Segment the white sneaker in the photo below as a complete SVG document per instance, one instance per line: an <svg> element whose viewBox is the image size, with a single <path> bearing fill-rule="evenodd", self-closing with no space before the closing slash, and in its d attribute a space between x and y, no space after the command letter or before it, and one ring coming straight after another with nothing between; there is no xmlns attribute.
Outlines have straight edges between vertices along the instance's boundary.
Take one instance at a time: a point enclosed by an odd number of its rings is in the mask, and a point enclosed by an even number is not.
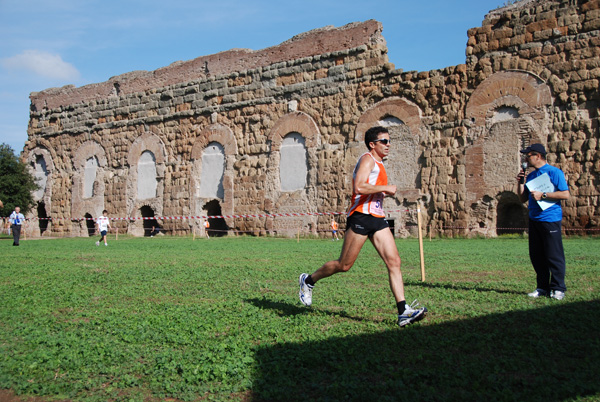
<svg viewBox="0 0 600 402"><path fill-rule="evenodd" d="M308 276L308 274L304 273L302 273L299 278L299 285L300 289L299 292L299 296L300 300L304 305L309 306L312 304L312 291L313 287L306 284L305 281Z"/></svg>
<svg viewBox="0 0 600 402"><path fill-rule="evenodd" d="M98 240L96 243L96 246L99 246L100 244L100 243Z"/></svg>
<svg viewBox="0 0 600 402"><path fill-rule="evenodd" d="M423 319L427 312L427 309L424 307L420 307L418 302L415 299L410 305L406 305L403 313L398 316L398 326L402 327L421 320Z"/></svg>
<svg viewBox="0 0 600 402"><path fill-rule="evenodd" d="M558 300L563 300L565 296L565 292L557 290L552 290L550 296L552 298Z"/></svg>
<svg viewBox="0 0 600 402"><path fill-rule="evenodd" d="M530 297L535 298L548 296L548 292L542 289L539 289L539 288L534 291L530 293L526 294Z"/></svg>
<svg viewBox="0 0 600 402"><path fill-rule="evenodd" d="M108 246L108 244L106 243L103 244L106 246Z"/></svg>

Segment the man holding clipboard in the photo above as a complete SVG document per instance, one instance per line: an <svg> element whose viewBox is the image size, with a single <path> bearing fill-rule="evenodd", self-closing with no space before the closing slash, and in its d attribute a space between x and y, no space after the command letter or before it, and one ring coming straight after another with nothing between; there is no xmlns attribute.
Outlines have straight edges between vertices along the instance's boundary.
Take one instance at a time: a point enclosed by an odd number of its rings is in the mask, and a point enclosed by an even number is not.
<svg viewBox="0 0 600 402"><path fill-rule="evenodd" d="M548 164L546 160L546 151L543 145L535 143L520 152L526 155L528 166L533 167L534 171L528 174L525 181L525 170L521 171L517 177L519 183L517 192L521 202L529 201L528 205L529 213L529 252L531 261L537 276L537 289L527 295L531 297L549 296L555 299L562 300L565 295L565 272L566 268L561 229L562 215L561 200L567 200L570 195L564 174L561 170Z"/></svg>

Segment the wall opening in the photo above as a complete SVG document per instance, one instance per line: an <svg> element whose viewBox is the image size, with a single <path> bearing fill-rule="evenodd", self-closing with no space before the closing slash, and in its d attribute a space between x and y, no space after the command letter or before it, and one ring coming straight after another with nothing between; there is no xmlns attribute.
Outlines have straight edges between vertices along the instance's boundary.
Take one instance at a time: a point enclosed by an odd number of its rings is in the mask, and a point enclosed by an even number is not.
<svg viewBox="0 0 600 402"><path fill-rule="evenodd" d="M210 227L207 231L210 237L221 237L226 236L229 229L224 219L225 218L209 218L208 221ZM212 200L205 204L204 207L208 216L221 216L222 214L221 206L218 200Z"/></svg>
<svg viewBox="0 0 600 402"><path fill-rule="evenodd" d="M155 212L151 207L147 206L142 206L140 209L140 213L143 219L143 223L144 237L148 237L152 235L154 229L158 228L158 223L155 218Z"/></svg>
<svg viewBox="0 0 600 402"><path fill-rule="evenodd" d="M497 209L496 231L498 235L507 234L523 234L528 226L528 214L527 209L519 200L516 194L507 192L502 194L500 197Z"/></svg>
<svg viewBox="0 0 600 402"><path fill-rule="evenodd" d="M395 219L387 219L388 224L390 229L393 236L395 235Z"/></svg>
<svg viewBox="0 0 600 402"><path fill-rule="evenodd" d="M84 216L88 235L90 237L94 236L95 232L96 232L95 221L91 214L87 212Z"/></svg>
<svg viewBox="0 0 600 402"><path fill-rule="evenodd" d="M40 235L44 235L42 234L48 229L49 221L44 202L38 202L37 207L38 222L39 222Z"/></svg>

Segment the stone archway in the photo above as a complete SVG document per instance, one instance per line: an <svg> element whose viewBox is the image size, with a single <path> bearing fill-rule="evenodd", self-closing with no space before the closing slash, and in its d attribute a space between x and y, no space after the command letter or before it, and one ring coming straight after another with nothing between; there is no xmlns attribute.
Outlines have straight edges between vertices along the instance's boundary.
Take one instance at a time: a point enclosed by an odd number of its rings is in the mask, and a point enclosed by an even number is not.
<svg viewBox="0 0 600 402"><path fill-rule="evenodd" d="M84 214L84 218L83 222L85 226L85 233L88 237L92 237L95 233L96 230L95 225L95 220L93 216L88 212Z"/></svg>
<svg viewBox="0 0 600 402"><path fill-rule="evenodd" d="M37 218L39 222L38 226L31 225L28 231L33 236L50 235L52 230L51 220L52 212L52 195L55 175L54 174L55 169L54 162L57 158L55 152L47 141L43 139L37 139L30 144L30 148L26 158L26 162L40 187L33 195L34 200L38 207L30 211L27 218Z"/></svg>
<svg viewBox="0 0 600 402"><path fill-rule="evenodd" d="M230 128L220 124L211 124L199 132L192 148L191 156L192 168L189 191L190 195L190 209L193 215L207 215L206 206L211 200L218 200L220 215L234 215L234 179L235 175L234 164L237 153L237 144L234 134ZM225 227L233 226L233 218L225 218ZM199 226L200 222L191 222L199 230L204 230ZM218 168L218 171L204 172L207 168ZM212 182L212 184L203 183L203 179Z"/></svg>
<svg viewBox="0 0 600 402"><path fill-rule="evenodd" d="M545 145L549 131L549 108L552 103L550 88L543 80L533 74L517 71L505 71L494 74L486 79L476 88L467 104L465 116L475 124L471 128L470 144L465 151L465 161L466 191L465 204L469 210L469 227L486 227L489 233L496 233L496 228L512 224L520 214L519 209L511 207L505 192L515 193L515 177L521 165L521 156L519 151L531 143L539 142Z"/></svg>
<svg viewBox="0 0 600 402"><path fill-rule="evenodd" d="M146 205L142 205L140 209L140 215L142 218L143 236L148 237L152 236L155 229L159 227L159 224L155 217L155 213L151 206Z"/></svg>
<svg viewBox="0 0 600 402"><path fill-rule="evenodd" d="M71 195L71 217L75 219L81 218L85 212L91 211L94 216L100 216L105 207L104 202L106 180L108 173L108 168L106 152L102 145L92 140L83 143L72 153L73 167L73 175L72 179L73 185ZM72 229L74 234L86 235L87 228L78 223L74 219Z"/></svg>
<svg viewBox="0 0 600 402"><path fill-rule="evenodd" d="M520 234L524 233L528 225L528 211L524 204L520 202L517 195L513 192L502 192L498 197L496 224L496 235L517 233Z"/></svg>
<svg viewBox="0 0 600 402"><path fill-rule="evenodd" d="M210 237L220 237L227 236L229 228L224 218L218 216L222 216L222 211L221 206L218 200L211 200L205 204L204 208L208 216L212 217L207 219L210 226L207 231Z"/></svg>
<svg viewBox="0 0 600 402"><path fill-rule="evenodd" d="M129 150L128 157L129 173L127 177L126 198L128 216L135 218L140 217L141 209L144 206L149 206L158 216L162 216L163 212L164 182L166 166L168 159L165 146L161 139L156 134L149 132L145 132L134 141ZM139 170L140 160L146 151L152 155L153 169L155 176L156 187L150 198L143 194L144 198L140 198L138 192ZM143 236L145 231L143 224L140 220L135 219L129 222L128 232L136 236ZM148 171L142 169L144 173ZM148 158L146 162L151 161Z"/></svg>
<svg viewBox="0 0 600 402"><path fill-rule="evenodd" d="M270 213L317 212L320 204L317 189L318 164L317 149L320 139L320 131L315 121L308 114L296 111L287 114L278 119L268 134L267 138L270 143L270 151L267 168L266 178L267 182L266 186L269 190L265 192L266 203L273 208L265 211ZM267 218L266 227L271 231L287 235L296 233L298 229L315 234L317 233L317 216L307 215L293 218L283 217ZM301 177L292 177L295 173L300 173Z"/></svg>

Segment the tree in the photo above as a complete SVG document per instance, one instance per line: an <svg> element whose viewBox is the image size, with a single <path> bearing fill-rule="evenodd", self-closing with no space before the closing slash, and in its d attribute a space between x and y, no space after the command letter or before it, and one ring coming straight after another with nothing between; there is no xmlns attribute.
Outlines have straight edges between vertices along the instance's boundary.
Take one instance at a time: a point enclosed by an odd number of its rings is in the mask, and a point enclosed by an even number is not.
<svg viewBox="0 0 600 402"><path fill-rule="evenodd" d="M0 209L0 216L4 217L9 216L16 206L20 206L22 214L27 214L35 202L33 198L33 192L39 188L34 177L29 170L26 164L22 162L9 145L4 143L0 145L0 199L4 205Z"/></svg>

